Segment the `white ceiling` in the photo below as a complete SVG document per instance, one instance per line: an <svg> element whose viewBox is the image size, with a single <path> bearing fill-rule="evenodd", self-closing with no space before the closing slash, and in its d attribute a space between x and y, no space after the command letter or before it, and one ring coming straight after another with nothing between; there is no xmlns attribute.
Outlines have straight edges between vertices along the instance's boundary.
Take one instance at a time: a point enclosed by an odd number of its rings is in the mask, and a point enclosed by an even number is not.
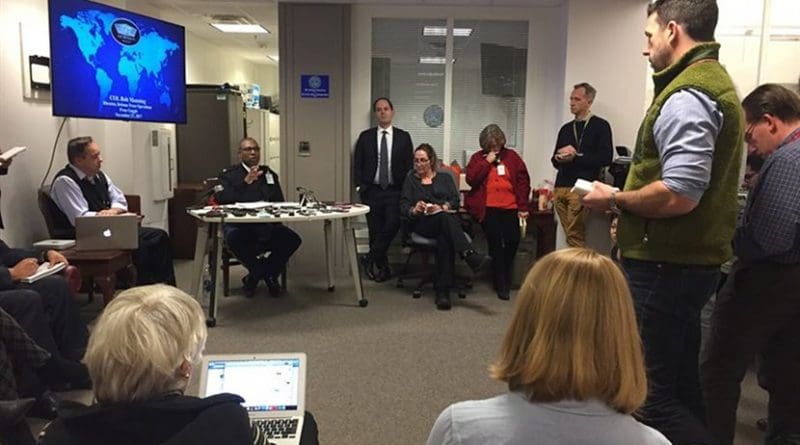
<svg viewBox="0 0 800 445"><path fill-rule="evenodd" d="M164 20L182 25L189 32L237 54L255 63L266 64L274 63L266 55L278 56L278 0L224 0L220 1L208 0L125 0L125 7L149 15L154 15ZM560 4L563 0L393 0L389 1L373 0L292 0L293 3L344 3L443 6L505 6L526 7L541 5ZM268 29L271 34L228 34L220 32L209 25L210 17L216 15L231 15L243 17Z"/></svg>

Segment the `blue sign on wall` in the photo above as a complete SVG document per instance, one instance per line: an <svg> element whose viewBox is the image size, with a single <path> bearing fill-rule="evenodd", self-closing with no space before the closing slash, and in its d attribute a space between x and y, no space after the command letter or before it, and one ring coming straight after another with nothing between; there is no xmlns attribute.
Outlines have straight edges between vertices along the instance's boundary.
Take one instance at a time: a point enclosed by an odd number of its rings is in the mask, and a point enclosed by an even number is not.
<svg viewBox="0 0 800 445"><path fill-rule="evenodd" d="M301 98L329 98L329 75L313 74L315 75L301 75Z"/></svg>

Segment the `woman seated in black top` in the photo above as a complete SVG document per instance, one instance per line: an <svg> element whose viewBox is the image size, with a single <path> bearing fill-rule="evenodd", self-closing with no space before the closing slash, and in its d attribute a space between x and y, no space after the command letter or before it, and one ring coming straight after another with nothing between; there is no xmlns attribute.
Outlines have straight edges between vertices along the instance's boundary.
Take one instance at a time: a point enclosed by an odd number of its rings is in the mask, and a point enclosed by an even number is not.
<svg viewBox="0 0 800 445"><path fill-rule="evenodd" d="M435 303L439 310L449 310L451 306L449 291L453 284L453 274L456 252L460 255L475 273L487 264L490 258L474 251L471 242L462 229L459 221L453 213L459 209L459 193L451 176L447 174L437 174L435 167L438 163L437 157L431 145L423 143L414 151L414 170L409 173L404 182L400 200L400 216L409 220L409 230L427 238L435 238L437 242L436 257L436 275L434 286L436 293Z"/></svg>
<svg viewBox="0 0 800 445"><path fill-rule="evenodd" d="M219 444L236 445L267 444L266 438L251 428L247 412L241 404L244 400L237 395L225 393L203 398L183 395L206 343L207 331L201 307L193 298L177 288L161 284L133 288L122 292L105 308L92 332L84 359L94 383L95 405L61 408L58 419L48 426L40 440L41 445L78 445L113 444L120 445L191 444ZM317 442L316 422L306 413L301 444Z"/></svg>

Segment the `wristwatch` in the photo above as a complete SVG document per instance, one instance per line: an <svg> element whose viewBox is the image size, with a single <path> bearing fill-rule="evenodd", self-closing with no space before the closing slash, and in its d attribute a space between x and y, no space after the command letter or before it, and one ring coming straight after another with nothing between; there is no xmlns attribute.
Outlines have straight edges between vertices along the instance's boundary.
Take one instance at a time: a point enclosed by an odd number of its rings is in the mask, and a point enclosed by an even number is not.
<svg viewBox="0 0 800 445"><path fill-rule="evenodd" d="M611 211L615 214L619 215L622 213L622 209L618 206L616 198L616 194L620 191L616 189L611 192L611 194L609 197L609 207Z"/></svg>

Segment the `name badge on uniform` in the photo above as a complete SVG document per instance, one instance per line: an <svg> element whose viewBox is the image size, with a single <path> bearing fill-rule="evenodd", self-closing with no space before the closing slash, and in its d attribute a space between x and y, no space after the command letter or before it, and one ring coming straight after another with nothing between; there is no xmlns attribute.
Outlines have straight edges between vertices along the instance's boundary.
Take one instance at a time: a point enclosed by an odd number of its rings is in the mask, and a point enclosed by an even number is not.
<svg viewBox="0 0 800 445"><path fill-rule="evenodd" d="M506 174L506 170L504 165L503 164L499 164L497 167L497 173L499 176L503 176Z"/></svg>
<svg viewBox="0 0 800 445"><path fill-rule="evenodd" d="M270 173L266 173L265 176L267 184L274 185L275 183L275 181L273 175Z"/></svg>

